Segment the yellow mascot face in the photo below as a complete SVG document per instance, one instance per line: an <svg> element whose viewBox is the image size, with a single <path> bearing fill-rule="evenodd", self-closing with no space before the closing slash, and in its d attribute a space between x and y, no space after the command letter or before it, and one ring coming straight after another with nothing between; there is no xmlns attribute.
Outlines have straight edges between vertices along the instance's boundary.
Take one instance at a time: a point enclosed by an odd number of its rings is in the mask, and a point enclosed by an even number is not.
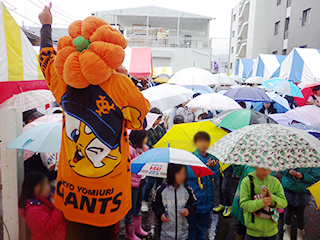
<svg viewBox="0 0 320 240"><path fill-rule="evenodd" d="M93 178L97 178L105 176L109 174L114 170L116 166L120 164L121 160L121 154L119 150L119 146L112 150L107 146L98 138L90 127L83 122L76 118L66 113L65 114L66 132L68 144L76 145L76 149L72 155L68 160L71 168L79 175L85 177Z"/></svg>

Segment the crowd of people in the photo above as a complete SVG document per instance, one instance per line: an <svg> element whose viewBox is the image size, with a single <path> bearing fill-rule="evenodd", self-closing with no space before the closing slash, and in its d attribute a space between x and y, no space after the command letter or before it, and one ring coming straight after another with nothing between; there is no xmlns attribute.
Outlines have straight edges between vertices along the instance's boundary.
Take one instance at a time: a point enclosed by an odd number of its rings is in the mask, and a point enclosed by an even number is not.
<svg viewBox="0 0 320 240"><path fill-rule="evenodd" d="M71 49L71 37L75 40L82 34L90 38L90 44L107 39L118 54L122 54L124 45L121 36L110 26L100 19L93 17L83 22L77 22L69 28L70 38L58 43L58 56L51 43L51 18L50 7L46 7L39 17L42 24L40 63L50 89L64 110L63 136L58 168L51 166L44 171L40 168L30 168L26 173L18 203L21 215L25 218L32 240L50 239L55 240L98 240L117 239L120 221L125 220L125 238L131 240L138 240L150 234L142 228L142 212L153 211L157 219L159 239L202 240L207 239L207 230L210 224L210 213L221 212L223 217L234 216L237 220L237 240L277 240L279 214L284 211L284 240L290 240L292 220L296 215L298 232L297 239L302 240L304 233L304 212L310 197L307 187L320 180L320 168L304 168L283 170L281 182L276 178L270 170L258 167L231 165L222 171L221 164L216 157L206 152L210 148L211 137L207 132L199 131L193 136L193 143L196 149L193 154L211 169L214 175L198 178L188 176L187 166L173 163L168 164L166 179L139 175L130 172L130 164L156 144L173 125L205 120L213 117L214 113L209 111L201 111L186 107L187 102L173 108L165 115L157 108L152 108L128 76L113 71L121 66L123 58L114 63L108 62L107 78L102 81L94 79L98 77L88 66L93 62L86 62L76 54L85 50L88 46L77 45L75 50ZM159 115L150 128L145 130L145 117L148 112ZM307 103L319 106L320 87L313 89L314 93ZM230 190L230 180L234 175L239 176L239 182L235 195ZM276 111L270 103L265 103L260 111L268 115ZM25 115L25 122L29 124L32 113L33 119L41 116L33 109ZM219 201L215 203L215 181L218 181ZM105 35L99 37L95 30L104 25ZM73 54L73 59L66 60L66 54ZM37 158L37 162L43 162L35 153L31 158ZM33 166L35 162L28 159L25 163ZM82 60L86 66L76 65ZM245 102L239 105L246 109ZM60 66L55 60L63 61Z"/></svg>

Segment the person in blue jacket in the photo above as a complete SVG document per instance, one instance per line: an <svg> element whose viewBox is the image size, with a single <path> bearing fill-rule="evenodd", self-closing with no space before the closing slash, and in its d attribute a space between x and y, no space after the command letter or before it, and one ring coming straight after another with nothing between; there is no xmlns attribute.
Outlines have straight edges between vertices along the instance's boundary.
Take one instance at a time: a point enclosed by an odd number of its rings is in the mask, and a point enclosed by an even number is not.
<svg viewBox="0 0 320 240"><path fill-rule="evenodd" d="M212 155L208 154L207 151L210 145L210 135L205 132L197 132L194 137L194 143L197 149L193 154L196 156L204 163L213 171L215 175L211 176L201 177L199 181L196 177L189 177L188 185L193 189L197 198L197 205L196 212L194 216L190 218L190 223L189 236L188 240L206 240L206 230L208 229L210 222L210 214L212 211L214 204L214 186L213 179L216 179L220 177L220 169L218 164L218 160Z"/></svg>
<svg viewBox="0 0 320 240"><path fill-rule="evenodd" d="M304 214L305 208L308 204L310 196L310 194L307 188L316 182L320 180L320 172L319 168L298 168L294 169L290 169L283 171L282 183L288 203L284 216L284 233L283 240L291 240L291 224L292 218L295 214L297 221L297 240L302 240L305 231L304 228Z"/></svg>

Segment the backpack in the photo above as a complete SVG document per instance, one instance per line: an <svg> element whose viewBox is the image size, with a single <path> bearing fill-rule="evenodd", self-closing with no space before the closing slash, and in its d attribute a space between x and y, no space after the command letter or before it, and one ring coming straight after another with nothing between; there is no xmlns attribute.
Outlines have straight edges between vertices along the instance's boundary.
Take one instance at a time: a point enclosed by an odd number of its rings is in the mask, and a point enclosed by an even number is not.
<svg viewBox="0 0 320 240"><path fill-rule="evenodd" d="M275 204L270 206L266 206L257 211L253 213L252 212L252 217L251 222L254 223L255 216L265 219L270 219L274 222L277 223L279 219L279 212L277 208L276 207L277 203L275 201ZM248 176L250 180L251 196L252 199L255 199L254 184L253 180L253 176L249 175Z"/></svg>

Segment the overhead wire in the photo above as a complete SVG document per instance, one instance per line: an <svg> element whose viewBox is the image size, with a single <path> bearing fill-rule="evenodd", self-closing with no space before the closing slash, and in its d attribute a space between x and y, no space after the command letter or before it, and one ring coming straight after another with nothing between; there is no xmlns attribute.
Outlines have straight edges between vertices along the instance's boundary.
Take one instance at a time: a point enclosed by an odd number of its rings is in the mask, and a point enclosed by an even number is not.
<svg viewBox="0 0 320 240"><path fill-rule="evenodd" d="M73 21L81 18L75 17L71 17L73 16L67 13L68 14L64 14L57 10L55 10L60 8L58 8L54 5L53 5L51 10L55 13L60 15L64 18L65 18L69 19ZM38 2L39 2L45 6L46 5L48 4L43 2L44 1L38 0Z"/></svg>
<svg viewBox="0 0 320 240"><path fill-rule="evenodd" d="M73 18L75 19L82 19L80 18L75 16L70 14L70 13L67 12L63 10L55 5L53 5L53 10L55 8L62 12L63 12L69 16L75 17ZM44 0L48 3L46 4L50 4L51 2L47 0Z"/></svg>

